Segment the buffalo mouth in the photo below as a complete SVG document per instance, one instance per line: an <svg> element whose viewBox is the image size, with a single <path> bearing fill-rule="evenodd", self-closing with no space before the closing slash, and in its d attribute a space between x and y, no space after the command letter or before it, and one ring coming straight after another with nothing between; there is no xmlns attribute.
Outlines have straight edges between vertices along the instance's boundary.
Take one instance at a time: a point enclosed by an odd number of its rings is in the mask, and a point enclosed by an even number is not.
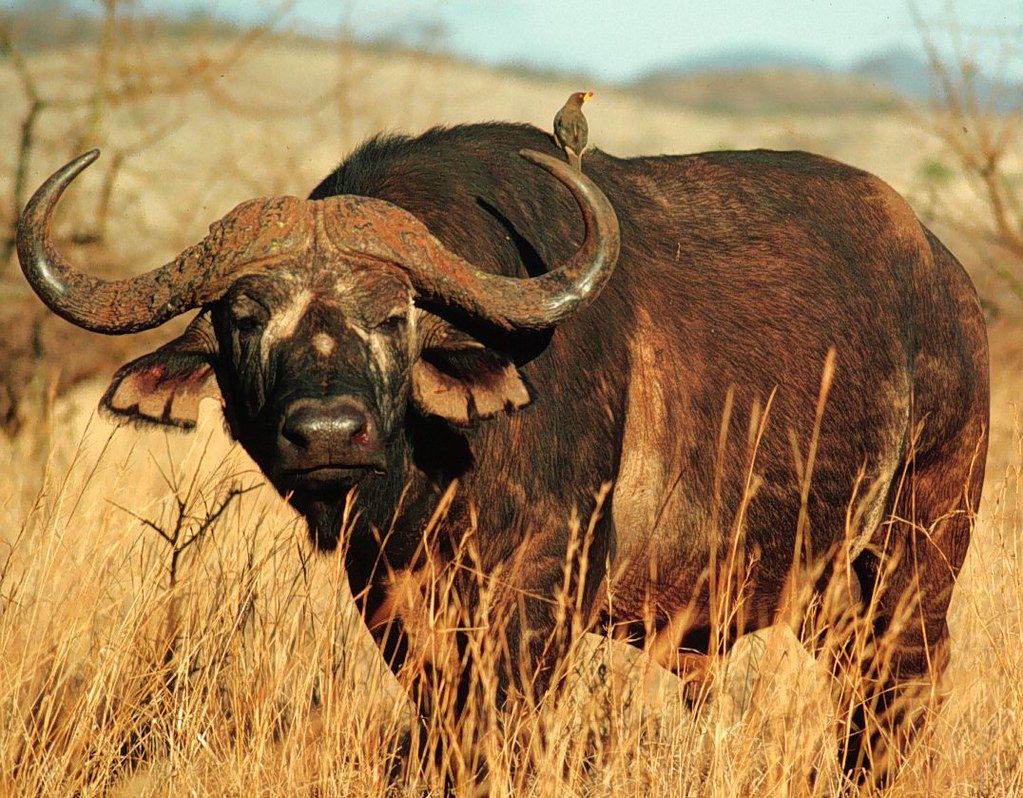
<svg viewBox="0 0 1023 798"><path fill-rule="evenodd" d="M287 469L282 474L282 478L294 488L307 488L328 487L335 485L351 485L371 474L383 475L384 471L383 463L376 462L367 462L365 463L326 463Z"/></svg>
<svg viewBox="0 0 1023 798"><path fill-rule="evenodd" d="M297 468L282 472L274 482L279 492L299 506L311 502L324 502L332 504L344 501L344 497L352 490L373 476L383 474L384 470L377 465L335 464L326 464L304 468Z"/></svg>

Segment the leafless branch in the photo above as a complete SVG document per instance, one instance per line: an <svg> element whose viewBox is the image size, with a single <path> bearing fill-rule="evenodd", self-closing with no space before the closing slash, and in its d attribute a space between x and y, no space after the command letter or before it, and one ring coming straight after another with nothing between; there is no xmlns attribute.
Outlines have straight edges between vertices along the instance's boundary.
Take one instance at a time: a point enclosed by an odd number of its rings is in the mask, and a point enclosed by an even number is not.
<svg viewBox="0 0 1023 798"><path fill-rule="evenodd" d="M10 201L3 219L6 228L0 235L0 269L6 268L15 247L15 225L25 202L31 161L40 144L40 121L45 112L54 115L58 127L71 128L75 134L66 140L69 158L95 146L107 146L124 137L123 125L115 138L108 131L111 113L131 110L130 119L139 132L130 144L114 146L113 158L105 159L95 222L90 230L78 232L73 238L80 243L94 242L105 237L115 183L127 159L157 144L188 121L183 109L170 120L152 119L150 114L136 112L144 106L151 107L156 100L208 94L222 97L224 92L219 85L225 75L238 67L281 21L293 4L293 0L285 0L277 5L261 24L243 30L225 44L177 46L161 57L160 41L154 43L147 34L145 21L132 17L130 0L102 0L102 12L95 54L95 68L90 75L53 85L37 78L30 63L15 40L12 23L0 28L0 54L14 72L27 109L22 118ZM75 56L68 55L67 73L76 75L80 72ZM87 84L83 93L82 78Z"/></svg>
<svg viewBox="0 0 1023 798"><path fill-rule="evenodd" d="M935 84L935 100L928 122L954 157L963 173L983 203L986 212L980 220L953 220L960 226L998 248L1012 260L1013 268L1007 268L989 256L982 259L1017 297L1023 301L1023 281L1019 276L1023 261L1023 199L1020 182L1012 172L1011 157L1016 149L1023 120L1021 116L1021 100L1009 108L997 104L1006 98L1007 87L984 78L968 43L977 32L958 24L954 4L949 3L947 19L937 24L926 20L915 3L910 6L926 52ZM986 35L1010 41L1020 33L1011 29L983 30ZM938 35L950 45L946 54L938 44ZM1007 68L1007 56L1003 50L998 63Z"/></svg>
<svg viewBox="0 0 1023 798"><path fill-rule="evenodd" d="M9 28L0 33L0 52L10 63L18 79L23 94L27 101L27 108L19 126L19 138L12 195L11 219L16 219L24 203L27 180L28 164L35 140L35 130L39 117L45 106L45 102L41 96L35 79L28 67L23 55L13 42ZM5 267L11 256L15 243L14 228L12 224L0 245L0 268Z"/></svg>

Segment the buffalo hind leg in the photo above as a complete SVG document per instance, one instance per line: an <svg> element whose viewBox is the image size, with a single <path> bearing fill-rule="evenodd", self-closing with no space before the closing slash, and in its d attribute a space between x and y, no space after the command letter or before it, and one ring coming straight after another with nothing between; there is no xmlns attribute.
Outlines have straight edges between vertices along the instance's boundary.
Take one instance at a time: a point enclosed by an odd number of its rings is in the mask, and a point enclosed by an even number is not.
<svg viewBox="0 0 1023 798"><path fill-rule="evenodd" d="M957 443L939 457L917 456L907 469L896 496L893 517L878 529L869 547L852 563L862 590L863 624L859 633L851 636L841 658L843 695L841 707L848 725L841 750L844 769L859 781L868 777L881 784L895 775L912 742L940 701L938 682L949 661L949 635L946 618L953 589L967 551L983 480L985 441L983 432L960 436Z"/></svg>

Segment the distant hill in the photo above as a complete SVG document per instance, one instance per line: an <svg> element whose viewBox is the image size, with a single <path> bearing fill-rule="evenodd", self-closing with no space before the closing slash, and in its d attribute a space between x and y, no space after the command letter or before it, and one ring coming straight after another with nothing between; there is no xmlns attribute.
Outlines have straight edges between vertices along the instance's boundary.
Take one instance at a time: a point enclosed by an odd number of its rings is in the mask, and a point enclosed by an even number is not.
<svg viewBox="0 0 1023 798"><path fill-rule="evenodd" d="M869 55L846 67L837 67L812 54L754 48L711 53L651 71L630 84L629 88L650 99L672 104L725 113L760 114L769 113L890 111L905 104L933 101L937 89L928 63L923 55L909 50L890 50ZM1018 109L1023 103L1023 86L1003 83L979 73L976 78L978 96L983 103L1003 112Z"/></svg>
<svg viewBox="0 0 1023 798"><path fill-rule="evenodd" d="M660 72L647 76L627 87L648 99L719 113L736 113L746 115L761 115L775 113L889 111L902 105L900 98L893 92L856 79L805 69L777 67L765 67L747 71L712 70L687 73Z"/></svg>
<svg viewBox="0 0 1023 798"><path fill-rule="evenodd" d="M659 67L621 86L653 101L713 112L752 115L794 113L889 112L907 104L932 102L938 89L925 56L919 51L900 49L875 52L847 66L838 66L820 54L765 47L749 47L715 51ZM7 36L24 52L96 43L102 30L101 5L77 0L14 0L9 11L0 12L0 56ZM155 11L140 3L126 3L122 15L129 16L151 36L172 38L236 36L245 25L200 4L160 5ZM418 53L435 56L444 54L445 34L443 24L426 16L409 16L359 39L360 46L367 50ZM1023 84L1004 84L978 71L974 79L980 103L1002 112L1023 110ZM550 81L567 80L582 85L598 85L602 82L585 74L571 75L554 68L515 62L489 68ZM333 33L284 29L275 34L279 37L299 37L314 43L327 40ZM450 54L454 61L465 59Z"/></svg>
<svg viewBox="0 0 1023 798"><path fill-rule="evenodd" d="M921 102L931 101L935 96L934 78L929 63L919 54L903 50L889 50L875 53L860 59L846 71L862 80L884 87L908 99Z"/></svg>
<svg viewBox="0 0 1023 798"><path fill-rule="evenodd" d="M726 48L694 56L665 67L656 71L684 73L715 72L746 72L770 69L801 71L827 71L829 67L825 59L808 52L797 52L771 47L741 47L737 48Z"/></svg>

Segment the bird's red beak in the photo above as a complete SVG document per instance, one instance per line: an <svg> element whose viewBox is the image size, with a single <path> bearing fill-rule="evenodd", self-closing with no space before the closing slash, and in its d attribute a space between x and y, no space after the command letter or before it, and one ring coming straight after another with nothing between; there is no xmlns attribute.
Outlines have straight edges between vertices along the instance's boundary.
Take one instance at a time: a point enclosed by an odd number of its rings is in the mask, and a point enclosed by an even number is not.
<svg viewBox="0 0 1023 798"><path fill-rule="evenodd" d="M588 100L594 96L594 93L590 91L583 93L583 102L584 102Z"/></svg>

